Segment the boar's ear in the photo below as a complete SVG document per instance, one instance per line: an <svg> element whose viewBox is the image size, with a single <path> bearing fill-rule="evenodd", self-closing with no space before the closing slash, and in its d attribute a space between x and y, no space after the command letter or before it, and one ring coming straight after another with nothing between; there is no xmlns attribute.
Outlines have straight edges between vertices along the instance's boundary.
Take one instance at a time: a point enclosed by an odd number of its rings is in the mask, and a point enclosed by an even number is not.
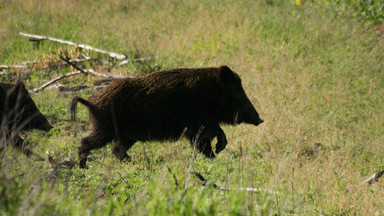
<svg viewBox="0 0 384 216"><path fill-rule="evenodd" d="M220 66L219 68L218 79L219 83L225 86L230 84L234 82L235 76L233 72L229 67L225 66Z"/></svg>

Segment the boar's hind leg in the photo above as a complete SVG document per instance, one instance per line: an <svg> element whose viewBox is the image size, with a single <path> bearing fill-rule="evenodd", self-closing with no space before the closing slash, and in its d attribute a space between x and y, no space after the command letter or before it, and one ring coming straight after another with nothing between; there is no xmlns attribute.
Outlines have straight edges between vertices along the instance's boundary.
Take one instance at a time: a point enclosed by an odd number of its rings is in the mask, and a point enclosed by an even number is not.
<svg viewBox="0 0 384 216"><path fill-rule="evenodd" d="M100 148L106 145L111 139L113 139L107 136L101 136L96 134L98 133L92 133L90 136L86 137L81 140L81 145L79 148L79 167L87 169L88 168L86 165L87 158L90 152L90 151L95 149Z"/></svg>
<svg viewBox="0 0 384 216"><path fill-rule="evenodd" d="M224 150L227 144L227 140L224 132L219 126L217 133L217 139L216 150L216 154L218 154L223 150Z"/></svg>
<svg viewBox="0 0 384 216"><path fill-rule="evenodd" d="M112 147L112 152L115 156L117 158L122 161L127 161L128 163L131 159L127 152L134 144L136 141L133 140L120 138L121 139L115 139L114 143Z"/></svg>

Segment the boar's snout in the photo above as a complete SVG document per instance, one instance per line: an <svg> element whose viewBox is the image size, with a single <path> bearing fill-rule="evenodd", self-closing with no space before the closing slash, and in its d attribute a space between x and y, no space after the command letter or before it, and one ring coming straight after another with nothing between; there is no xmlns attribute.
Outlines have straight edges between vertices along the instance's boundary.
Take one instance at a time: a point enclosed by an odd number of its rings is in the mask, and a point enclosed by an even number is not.
<svg viewBox="0 0 384 216"><path fill-rule="evenodd" d="M46 121L42 126L41 130L43 130L47 132L49 132L53 127Z"/></svg>
<svg viewBox="0 0 384 216"><path fill-rule="evenodd" d="M243 122L255 125L256 126L257 126L265 121L261 119L258 113L250 101L248 99L248 103L244 106L242 111L239 113L242 118L240 122Z"/></svg>
<svg viewBox="0 0 384 216"><path fill-rule="evenodd" d="M49 123L45 116L44 116L40 113L31 123L31 127L36 129L43 130L47 132L51 130L53 128Z"/></svg>
<svg viewBox="0 0 384 216"><path fill-rule="evenodd" d="M53 127L49 124L45 126L43 130L46 130L44 131L49 132Z"/></svg>
<svg viewBox="0 0 384 216"><path fill-rule="evenodd" d="M257 126L260 124L264 122L264 120L260 119L253 124Z"/></svg>
<svg viewBox="0 0 384 216"><path fill-rule="evenodd" d="M257 126L265 121L261 119L256 111L255 112L254 114L253 112L251 116L248 116L247 120L246 118L245 121L247 123L252 124L256 126Z"/></svg>

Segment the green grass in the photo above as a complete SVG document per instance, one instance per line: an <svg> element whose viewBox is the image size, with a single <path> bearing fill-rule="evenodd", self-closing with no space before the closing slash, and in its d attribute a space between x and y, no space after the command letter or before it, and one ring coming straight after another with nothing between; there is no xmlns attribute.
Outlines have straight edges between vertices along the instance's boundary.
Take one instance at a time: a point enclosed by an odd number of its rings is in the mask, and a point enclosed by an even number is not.
<svg viewBox="0 0 384 216"><path fill-rule="evenodd" d="M293 1L264 0L256 1L245 0L171 1L34 1L0 1L0 64L12 65L34 60L48 62L57 60L60 48L71 50L69 46L46 41L36 44L21 36L19 32L50 36L124 54L130 58L151 57L152 61L113 67L111 74L145 74L156 70L179 67L202 67L227 65L240 74L246 92L265 122L258 127L243 125L234 127L224 126L229 143L226 149L213 161L206 159L200 154L192 152L187 140L182 139L176 142L139 142L128 152L133 160L129 163L122 163L113 157L109 146L93 152L89 159L90 170L80 170L77 166L70 170L61 170L54 179L47 179L50 171L48 162L33 162L10 147L0 157L0 215L275 215L297 214L304 215L384 215L382 180L370 186L359 184L365 179L384 167L384 53L383 26L378 19L360 19L353 9L353 3L344 3L345 9L340 14L340 3L301 1L300 6ZM58 94L57 90L47 90L31 95L40 109L47 116L54 127L49 133L34 131L22 134L33 144L33 150L43 156L47 150L58 162L67 157L76 160L80 139L87 134L87 112L83 106L79 106L77 123L69 122L68 104L74 95L65 96ZM49 70L38 69L27 73L25 80L28 89L34 88L71 69L63 67ZM253 187L263 189L259 195L239 191L221 192L213 187L213 183L225 187ZM80 76L59 81L62 85L90 84L98 78ZM11 70L0 76L1 81L13 82L22 74L16 70ZM208 186L204 187L190 171L197 171L209 180ZM102 72L102 66L89 62L86 66ZM83 97L89 97L94 91L90 90L79 93ZM89 52L90 56L107 59L105 55ZM166 169L171 168L179 183L175 184L172 174ZM379 14L380 2L371 11Z"/></svg>

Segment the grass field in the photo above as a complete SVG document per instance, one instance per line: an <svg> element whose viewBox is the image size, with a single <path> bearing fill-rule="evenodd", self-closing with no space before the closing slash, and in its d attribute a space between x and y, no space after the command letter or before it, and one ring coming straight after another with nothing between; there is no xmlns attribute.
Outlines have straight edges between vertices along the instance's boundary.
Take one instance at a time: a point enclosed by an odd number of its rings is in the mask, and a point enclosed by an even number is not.
<svg viewBox="0 0 384 216"><path fill-rule="evenodd" d="M74 70L68 67L45 69L39 67L58 60L59 49L70 50L72 56L80 51L69 46L47 41L35 43L18 34L22 32L59 38L127 55L129 59L144 57L150 60L114 67L109 73L97 63L86 63L85 67L107 74L140 75L163 69L182 67L202 67L227 65L241 76L245 91L265 122L257 127L247 125L223 126L229 142L227 148L214 160L205 159L203 155L193 152L186 139L175 142L139 142L128 152L133 160L129 163L122 163L113 157L109 146L91 153L88 164L91 168L83 171L77 167L60 170L53 179L47 178L51 171L47 162L34 162L10 147L0 155L0 215L291 215L384 215L384 187L383 179L372 185L360 183L384 167L384 25L377 21L357 17L353 8L327 1L231 0L180 1L139 0L85 1L66 0L44 1L12 1L0 0L0 65L15 65L28 61L40 61L34 69L23 73L18 70L4 70L0 77L0 81L13 82L21 76L29 89L35 88L59 75ZM33 131L22 134L32 145L35 152L43 156L47 150L58 162L67 157L77 161L77 149L81 138L87 135L87 110L79 105L77 124L69 121L68 104L74 95L61 95L54 89L33 94L32 98L54 127L50 132ZM91 84L98 77L79 76L60 80L63 85ZM260 188L260 194L235 190L224 192L214 189L213 184L229 188L249 187ZM205 187L192 173L199 172L210 181ZM89 56L109 60L106 55L85 51ZM75 94L86 98L97 90L86 90ZM179 182L176 186L173 173Z"/></svg>

